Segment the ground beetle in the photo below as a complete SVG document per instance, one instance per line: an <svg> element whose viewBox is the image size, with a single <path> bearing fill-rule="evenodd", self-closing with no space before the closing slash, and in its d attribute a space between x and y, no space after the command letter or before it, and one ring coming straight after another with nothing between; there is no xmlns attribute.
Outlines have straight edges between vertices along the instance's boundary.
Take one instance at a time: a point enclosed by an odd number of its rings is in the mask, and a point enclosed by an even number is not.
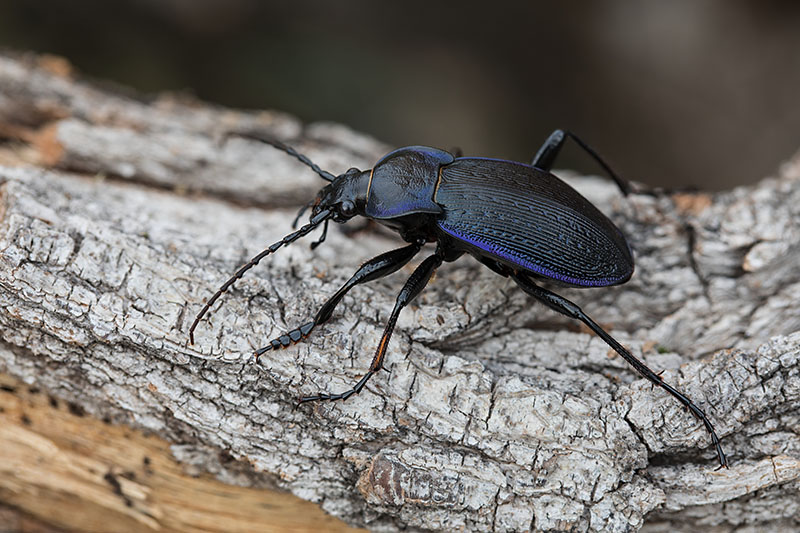
<svg viewBox="0 0 800 533"><path fill-rule="evenodd" d="M241 268L207 301L189 329L190 342L197 324L219 297L238 279L264 257L306 235L324 222L323 234L312 248L324 241L329 220L342 224L357 215L372 219L398 232L409 245L368 260L322 307L313 319L255 351L256 359L269 350L283 348L308 336L316 326L327 321L345 294L354 286L389 275L404 266L428 243L436 243L436 251L421 262L408 279L397 298L368 372L348 392L301 397L300 401L343 400L361 391L370 377L382 368L386 349L400 311L422 291L439 265L468 253L495 272L516 282L523 290L553 310L583 322L648 380L666 390L701 420L710 435L722 467L728 463L714 429L704 412L627 350L572 302L536 284L535 279L570 287L600 287L626 283L635 269L631 250L621 231L587 199L549 172L566 138L572 138L606 170L625 195L631 190L627 182L618 177L595 151L570 132L557 129L539 150L530 165L506 160L455 156L441 149L419 146L402 147L382 157L370 171L353 168L336 177L287 145L255 133L235 135L269 144L300 160L329 182L297 216L295 225L306 209L311 206L310 222L264 250Z"/></svg>

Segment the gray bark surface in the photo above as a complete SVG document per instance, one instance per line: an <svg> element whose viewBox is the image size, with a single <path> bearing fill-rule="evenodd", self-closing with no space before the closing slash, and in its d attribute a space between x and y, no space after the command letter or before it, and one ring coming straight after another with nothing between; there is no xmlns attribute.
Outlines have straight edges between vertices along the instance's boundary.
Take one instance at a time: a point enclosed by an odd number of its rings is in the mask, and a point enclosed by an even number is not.
<svg viewBox="0 0 800 533"><path fill-rule="evenodd" d="M349 389L368 367L397 292L413 268L351 291L329 322L295 347L267 354L254 366L251 351L308 319L364 260L402 244L388 233L367 231L348 236L332 227L326 243L311 252L311 237L285 248L248 273L197 328L195 346L187 345L187 328L205 300L244 261L288 233L296 210L325 183L282 152L241 139L218 142L225 131L257 128L288 142L334 174L353 166L369 168L388 147L339 125L306 125L279 113L233 111L167 97L149 103L104 91L38 66L33 60L0 56L0 135L10 142L0 145L0 369L82 406L90 413L156 432L175 442L174 455L224 479L263 483L263 477L351 523L375 530L488 531L800 531L800 158L796 157L759 184L722 193L621 197L609 181L581 177L570 180L620 226L636 251L637 269L630 283L609 289L559 290L705 410L721 437L732 467L720 471L705 428L668 395L642 379L600 339L526 297L512 284L467 258L442 266L432 284L401 316L388 351L385 372L375 375L361 394L343 402L295 406L298 396ZM239 461L233 471L219 460L221 449Z"/></svg>

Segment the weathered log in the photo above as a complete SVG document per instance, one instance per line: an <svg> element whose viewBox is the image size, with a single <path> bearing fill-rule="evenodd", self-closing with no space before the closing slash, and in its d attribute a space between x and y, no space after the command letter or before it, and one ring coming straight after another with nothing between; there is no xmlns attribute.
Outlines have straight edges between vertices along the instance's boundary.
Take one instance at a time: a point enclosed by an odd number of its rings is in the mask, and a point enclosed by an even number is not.
<svg viewBox="0 0 800 533"><path fill-rule="evenodd" d="M195 346L187 345L187 328L202 303L241 263L288 232L295 212L323 183L299 164L269 147L238 139L220 140L227 130L258 128L292 144L334 173L352 166L368 168L388 147L338 125L304 126L285 114L237 112L169 98L145 102L94 88L31 59L0 58L0 134L8 140L0 152L0 325L0 369L96 416L149 431L180 445L172 453L208 472L220 472L219 454L191 455L194 449L219 449L251 471L349 523L374 530L565 531L694 531L700 528L798 528L800 475L800 157L783 165L776 177L725 193L620 197L610 182L576 177L573 182L621 226L636 252L637 272L628 284L610 289L563 291L671 383L688 394L713 419L732 466L720 471L705 429L673 399L640 378L599 339L525 297L515 286L467 258L441 268L436 280L401 317L386 359L389 372L376 375L361 394L345 402L296 406L297 396L348 389L365 370L408 267L393 277L355 289L343 302L334 319L296 347L267 354L256 367L250 353L273 337L302 323L366 259L400 244L380 231L348 236L332 228L326 244L313 251L301 243L283 249L239 281L198 327Z"/></svg>
<svg viewBox="0 0 800 533"><path fill-rule="evenodd" d="M253 472L217 449L190 444L171 444L153 435L145 435L125 425L115 425L87 416L79 404L64 402L34 386L26 387L7 376L0 375L0 440L3 446L0 487L0 501L16 506L18 517L4 516L0 506L0 531L9 533L41 531L30 526L31 516L37 516L54 526L72 531L107 533L154 531L175 533L196 532L265 531L267 525L275 531L340 532L355 531L309 502L276 490L268 477ZM220 467L212 475L203 470L211 454ZM184 460L180 465L172 456L171 449L180 449Z"/></svg>

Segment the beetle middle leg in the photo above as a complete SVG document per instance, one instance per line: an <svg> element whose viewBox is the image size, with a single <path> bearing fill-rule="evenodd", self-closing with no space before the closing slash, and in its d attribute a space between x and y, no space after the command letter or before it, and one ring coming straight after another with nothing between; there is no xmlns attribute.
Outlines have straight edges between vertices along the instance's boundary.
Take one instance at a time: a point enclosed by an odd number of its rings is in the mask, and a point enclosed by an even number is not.
<svg viewBox="0 0 800 533"><path fill-rule="evenodd" d="M587 315L574 303L552 292L540 287L525 273L510 274L513 280L527 293L554 310L567 316L582 321L604 341L625 359L636 371L655 385L660 386L691 411L693 415L701 421L710 435L718 456L721 467L727 467L727 461L718 437L713 426L704 412L682 393L665 382L660 377L613 338Z"/></svg>
<svg viewBox="0 0 800 533"><path fill-rule="evenodd" d="M442 264L443 258L438 249L436 254L430 256L423 261L412 274L397 297L396 302L382 336L368 372L359 380L353 388L345 392L337 394L324 394L302 397L299 403L321 400L345 400L354 394L358 394L372 375L379 371L382 367L387 347L400 312L410 302L420 293L427 284L435 271Z"/></svg>
<svg viewBox="0 0 800 533"><path fill-rule="evenodd" d="M550 171L566 139L570 138L592 157L609 175L615 182L623 194L627 196L632 190L631 185L625 180L617 175L604 160L600 157L598 153L582 140L571 132L566 130L556 129L548 138L534 157L531 164L535 167L546 171Z"/></svg>
<svg viewBox="0 0 800 533"><path fill-rule="evenodd" d="M423 242L417 242L402 248L390 251L380 255L364 263L348 281L329 299L325 303L312 320L270 341L270 343L254 352L256 363L261 355L270 350L284 348L307 337L316 326L329 320L335 308L350 289L359 284L375 280L393 273L404 266L418 253L422 246Z"/></svg>

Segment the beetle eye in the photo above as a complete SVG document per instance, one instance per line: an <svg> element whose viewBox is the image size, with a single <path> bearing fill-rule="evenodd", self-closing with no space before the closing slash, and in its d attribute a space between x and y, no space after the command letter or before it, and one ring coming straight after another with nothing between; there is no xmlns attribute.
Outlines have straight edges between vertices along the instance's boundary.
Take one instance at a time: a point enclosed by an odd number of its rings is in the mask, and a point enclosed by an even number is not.
<svg viewBox="0 0 800 533"><path fill-rule="evenodd" d="M350 216L354 215L355 211L355 207L354 203L346 199L340 206L340 213L346 216Z"/></svg>

